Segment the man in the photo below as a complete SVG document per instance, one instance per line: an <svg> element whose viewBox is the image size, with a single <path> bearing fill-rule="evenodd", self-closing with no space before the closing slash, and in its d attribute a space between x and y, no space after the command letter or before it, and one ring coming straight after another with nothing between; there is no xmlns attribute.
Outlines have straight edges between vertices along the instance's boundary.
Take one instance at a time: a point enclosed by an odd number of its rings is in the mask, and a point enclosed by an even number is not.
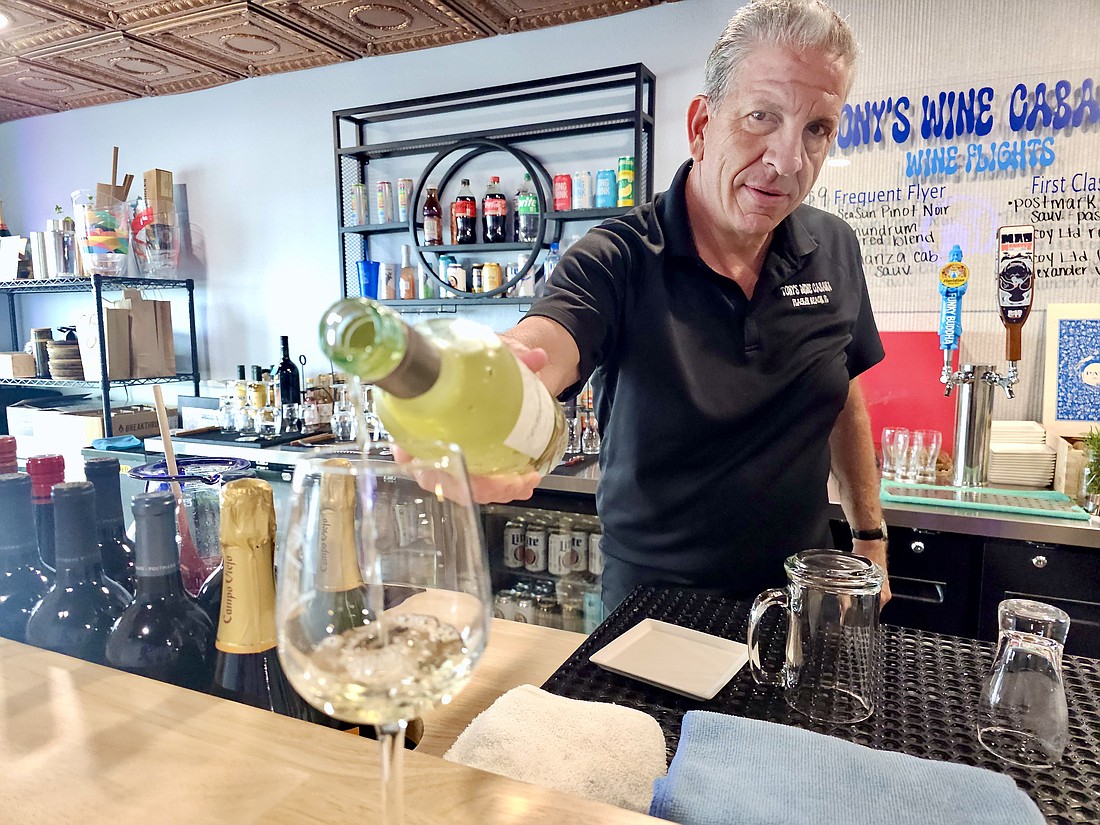
<svg viewBox="0 0 1100 825"><path fill-rule="evenodd" d="M872 440L857 376L884 356L866 293L859 246L852 229L837 217L801 204L814 183L838 130L858 48L847 25L820 0L754 0L735 14L707 61L705 94L693 98L686 113L691 159L680 168L669 190L620 219L609 220L570 247L554 271L545 295L505 337L554 393L568 397L595 371L603 386L597 413L602 437L597 505L603 527L604 605L611 610L639 583L684 586L742 599L783 583L782 559L802 549L829 545L826 481L831 467L840 485L842 505L854 532L854 550L886 567L886 553ZM498 500L522 494L515 484L489 494Z"/></svg>

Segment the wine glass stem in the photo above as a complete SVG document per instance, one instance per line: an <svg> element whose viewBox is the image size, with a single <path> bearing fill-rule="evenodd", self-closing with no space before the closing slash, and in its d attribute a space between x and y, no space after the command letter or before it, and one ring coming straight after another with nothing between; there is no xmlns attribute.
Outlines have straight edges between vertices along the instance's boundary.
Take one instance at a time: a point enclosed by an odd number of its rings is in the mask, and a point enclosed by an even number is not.
<svg viewBox="0 0 1100 825"><path fill-rule="evenodd" d="M375 726L381 749L381 764L383 825L403 825L404 818L403 771L404 741L407 723L404 719L396 723Z"/></svg>

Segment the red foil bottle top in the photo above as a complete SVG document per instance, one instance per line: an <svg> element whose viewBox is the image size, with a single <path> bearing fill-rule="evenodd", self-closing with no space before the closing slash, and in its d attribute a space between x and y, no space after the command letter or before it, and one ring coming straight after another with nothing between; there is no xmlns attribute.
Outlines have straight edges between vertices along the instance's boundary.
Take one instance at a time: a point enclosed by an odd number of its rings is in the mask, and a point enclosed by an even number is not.
<svg viewBox="0 0 1100 825"><path fill-rule="evenodd" d="M0 474L17 472L16 441L14 437L3 434L0 438Z"/></svg>
<svg viewBox="0 0 1100 825"><path fill-rule="evenodd" d="M36 501L42 500L49 501L52 486L64 482L64 457L60 455L41 455L31 457L27 460L26 469L32 480L32 486L33 496Z"/></svg>

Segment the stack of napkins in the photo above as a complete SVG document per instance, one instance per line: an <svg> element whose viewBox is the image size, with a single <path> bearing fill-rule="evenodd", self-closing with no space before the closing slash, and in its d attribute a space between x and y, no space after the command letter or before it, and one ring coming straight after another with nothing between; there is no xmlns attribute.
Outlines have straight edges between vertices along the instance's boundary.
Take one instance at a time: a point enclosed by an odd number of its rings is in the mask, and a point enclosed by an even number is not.
<svg viewBox="0 0 1100 825"><path fill-rule="evenodd" d="M1052 484L1055 467L1056 451L1045 444L1046 430L1040 423L1032 421L993 421L992 425L991 438L989 480L992 485L1009 485L1036 488L1047 488Z"/></svg>

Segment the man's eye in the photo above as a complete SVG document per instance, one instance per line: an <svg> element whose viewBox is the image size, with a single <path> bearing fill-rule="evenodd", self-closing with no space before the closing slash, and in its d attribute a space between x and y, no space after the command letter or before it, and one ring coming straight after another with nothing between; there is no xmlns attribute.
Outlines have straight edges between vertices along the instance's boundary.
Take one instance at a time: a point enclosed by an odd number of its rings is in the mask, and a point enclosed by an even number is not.
<svg viewBox="0 0 1100 825"><path fill-rule="evenodd" d="M752 120L759 121L763 121L767 119L767 113L762 111L752 111L749 116Z"/></svg>

